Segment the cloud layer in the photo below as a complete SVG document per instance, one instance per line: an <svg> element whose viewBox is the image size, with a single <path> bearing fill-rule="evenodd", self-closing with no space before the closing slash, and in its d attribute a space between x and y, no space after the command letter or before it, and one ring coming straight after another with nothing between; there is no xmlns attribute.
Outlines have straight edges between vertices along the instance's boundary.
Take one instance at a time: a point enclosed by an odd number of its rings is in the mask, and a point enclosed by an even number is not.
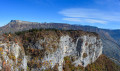
<svg viewBox="0 0 120 71"><path fill-rule="evenodd" d="M110 12L108 11L102 11L97 9L93 9L81 8L72 8L70 9L66 9L59 12L61 14L67 18L63 18L63 20L71 21L82 22L94 23L98 23L105 24L112 21L119 22L120 22L120 13L119 12L115 12L111 11Z"/></svg>

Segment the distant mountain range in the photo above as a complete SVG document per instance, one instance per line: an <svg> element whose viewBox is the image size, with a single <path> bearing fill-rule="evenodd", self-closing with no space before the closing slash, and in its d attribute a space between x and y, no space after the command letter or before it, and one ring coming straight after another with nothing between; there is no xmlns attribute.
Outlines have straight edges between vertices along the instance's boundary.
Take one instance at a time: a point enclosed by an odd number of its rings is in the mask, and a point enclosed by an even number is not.
<svg viewBox="0 0 120 71"><path fill-rule="evenodd" d="M117 63L120 64L120 30L115 30L103 29L91 26L74 25L73 25L62 23L43 23L31 22L16 20L11 20L8 24L2 27L0 27L0 30L1 34L4 33L10 33L10 32L12 33L20 31L23 31L31 29L39 29L41 28L46 29L51 28L63 30L82 30L90 32L95 32L99 34L101 38L103 43L103 48L104 46L103 50L103 54L104 54L110 58Z"/></svg>

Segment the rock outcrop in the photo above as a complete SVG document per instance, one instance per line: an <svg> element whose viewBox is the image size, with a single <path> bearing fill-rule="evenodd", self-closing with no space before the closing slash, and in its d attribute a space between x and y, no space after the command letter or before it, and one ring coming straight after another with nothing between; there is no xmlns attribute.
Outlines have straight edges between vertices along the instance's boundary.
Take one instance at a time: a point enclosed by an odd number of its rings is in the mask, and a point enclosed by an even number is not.
<svg viewBox="0 0 120 71"><path fill-rule="evenodd" d="M76 60L72 63L75 64L76 68L78 65L84 66L82 67L85 67L89 64L93 63L102 53L102 44L101 40L96 38L96 37L91 36L91 37L87 35L79 37L78 37L76 42L72 42L73 40L70 36L66 35L67 36L61 36L59 44L59 48L52 54L49 54L43 58L43 61L47 61L47 62L51 61L50 65L49 66L53 68L55 65L56 64L58 64L58 70L61 71L62 71L64 61L64 57L68 56L76 58L74 59ZM46 69L47 68L45 64L45 67L43 64L42 69Z"/></svg>
<svg viewBox="0 0 120 71"><path fill-rule="evenodd" d="M22 70L27 71L27 61L26 61L24 49L18 44L20 43L14 42L10 41L12 42L6 41L7 42L0 41L0 70L7 71L17 71Z"/></svg>
<svg viewBox="0 0 120 71"><path fill-rule="evenodd" d="M0 59L0 70L5 70L10 71L8 70L15 71L22 71L20 70L29 71L37 71L49 69L52 69L57 66L58 71L62 71L65 63L64 57L69 56L72 61L73 59L72 63L75 67L80 66L86 67L89 64L93 63L102 53L102 47L103 49L101 38L100 40L99 36L93 33L89 33L81 31L71 31L70 33L65 31L59 31L59 33L54 31L47 31L43 30L36 33L26 33L19 36L19 39L22 39L22 42L18 41L20 40L13 41L9 40L12 38L6 38L7 40L5 41L1 40L0 43L0 54L1 52ZM37 36L37 37L34 36L38 35ZM30 35L28 36L25 35ZM3 38L5 39L4 36ZM30 38L27 37L32 37ZM33 34L35 35L32 35ZM39 35L40 34L42 35Z"/></svg>

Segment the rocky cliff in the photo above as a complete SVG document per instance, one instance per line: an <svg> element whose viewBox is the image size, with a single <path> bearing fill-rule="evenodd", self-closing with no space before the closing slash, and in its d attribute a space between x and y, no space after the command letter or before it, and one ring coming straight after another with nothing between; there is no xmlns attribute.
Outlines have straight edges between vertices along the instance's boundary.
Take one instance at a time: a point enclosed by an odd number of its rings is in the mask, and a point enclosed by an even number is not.
<svg viewBox="0 0 120 71"><path fill-rule="evenodd" d="M53 28L61 30L61 29L64 30L82 30L90 32L95 32L99 34L101 39L103 43L103 54L105 55L114 61L119 65L120 65L120 42L119 44L120 40L120 35L119 37L120 33L120 30L112 30L99 28L91 26L74 25L73 25L62 23L41 23L31 22L16 20L11 20L8 24L2 27L0 27L0 34L5 33L10 33L8 32L15 33L13 32L23 31L35 28L38 29L42 28L44 29Z"/></svg>
<svg viewBox="0 0 120 71"><path fill-rule="evenodd" d="M5 37L1 36L0 39L1 37L0 42L0 70L7 71L17 71L21 70L19 71L23 70L26 71L27 69L27 61L25 53L24 48L20 46L21 44L18 40L14 41L8 41L10 40L6 38L8 37Z"/></svg>
<svg viewBox="0 0 120 71"><path fill-rule="evenodd" d="M2 35L0 38L0 54L1 52L0 59L0 70L15 71L23 71L21 70L28 71L38 71L50 69L57 69L58 71L62 71L64 68L66 57L70 57L68 58L72 61L71 63L74 67L83 66L81 67L86 67L87 65L92 63L96 61L98 57L102 54L102 48L103 48L101 40L97 34L93 33L86 32L80 31L67 31L49 30L42 30L40 31L31 31L23 33L18 35L12 34L6 35Z"/></svg>

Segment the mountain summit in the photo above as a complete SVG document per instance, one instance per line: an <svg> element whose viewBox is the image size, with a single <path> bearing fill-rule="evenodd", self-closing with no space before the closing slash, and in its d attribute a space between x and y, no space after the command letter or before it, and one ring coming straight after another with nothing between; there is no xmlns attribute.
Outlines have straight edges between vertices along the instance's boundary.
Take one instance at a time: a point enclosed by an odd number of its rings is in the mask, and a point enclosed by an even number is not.
<svg viewBox="0 0 120 71"><path fill-rule="evenodd" d="M20 20L11 20L10 23L12 22L16 23L19 22L23 22Z"/></svg>
<svg viewBox="0 0 120 71"><path fill-rule="evenodd" d="M25 24L39 24L36 22L31 22L18 20L11 20L9 24L22 24L20 25Z"/></svg>

